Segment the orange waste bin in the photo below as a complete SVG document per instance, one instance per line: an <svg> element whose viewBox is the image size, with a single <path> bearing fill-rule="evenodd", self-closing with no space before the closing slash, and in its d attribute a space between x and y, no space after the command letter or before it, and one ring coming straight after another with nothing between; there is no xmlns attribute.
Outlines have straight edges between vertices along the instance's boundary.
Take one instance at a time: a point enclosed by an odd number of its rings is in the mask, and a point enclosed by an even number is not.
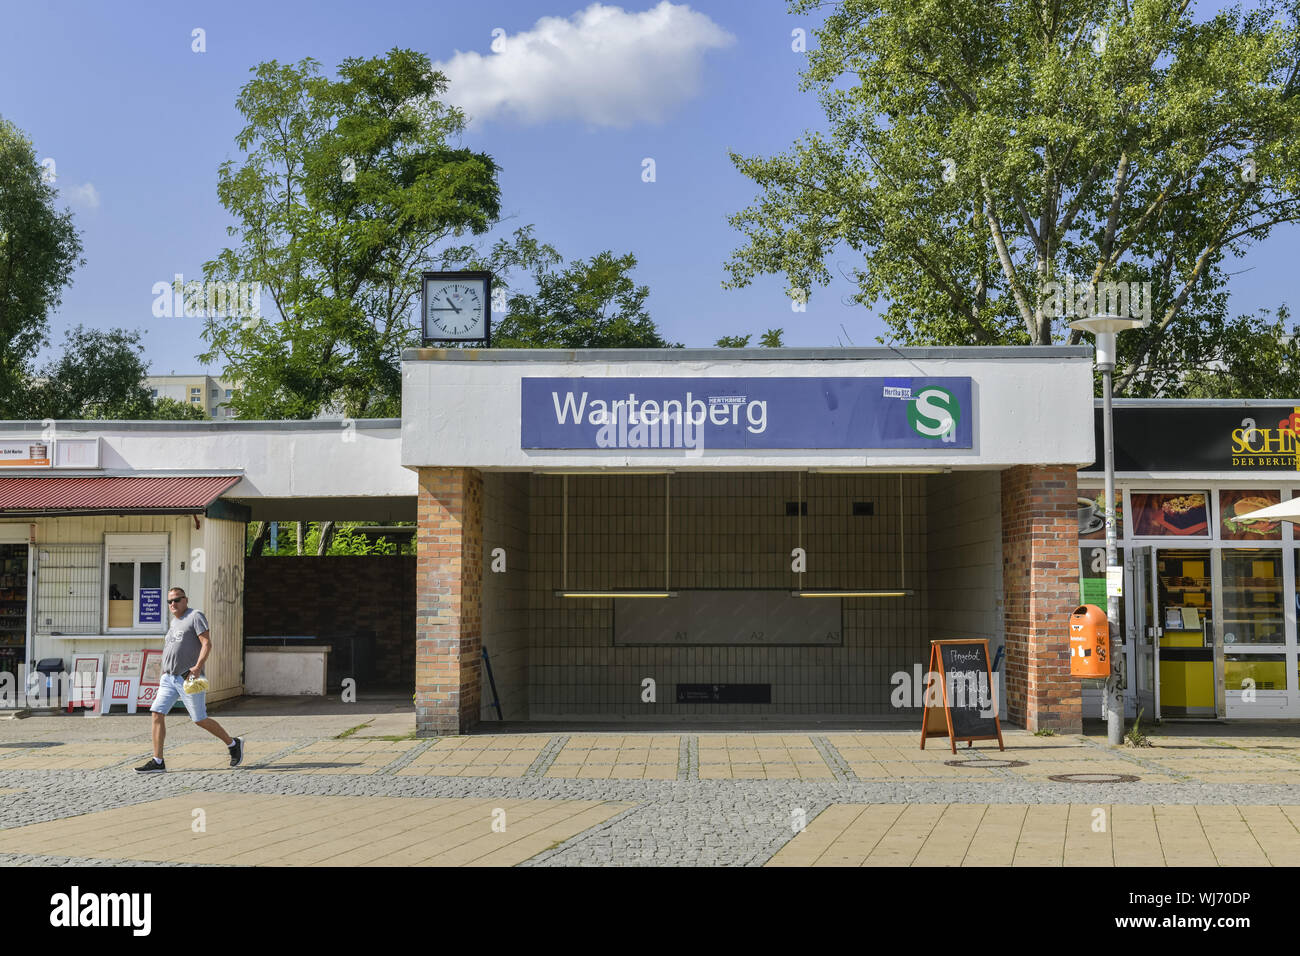
<svg viewBox="0 0 1300 956"><path fill-rule="evenodd" d="M1107 677L1110 673L1109 651L1109 629L1106 614L1100 608L1093 605L1084 605L1075 609L1071 616L1069 624L1070 634L1071 676L1087 678Z"/></svg>

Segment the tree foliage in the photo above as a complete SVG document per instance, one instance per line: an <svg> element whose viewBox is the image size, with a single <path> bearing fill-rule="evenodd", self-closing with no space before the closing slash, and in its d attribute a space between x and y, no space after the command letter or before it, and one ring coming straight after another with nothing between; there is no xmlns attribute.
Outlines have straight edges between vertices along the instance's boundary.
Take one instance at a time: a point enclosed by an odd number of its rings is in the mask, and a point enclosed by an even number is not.
<svg viewBox="0 0 1300 956"><path fill-rule="evenodd" d="M741 336L737 335L722 336L715 342L715 346L721 348L747 348L752 338L752 333ZM783 329L768 329L760 337L760 346L767 348L783 348Z"/></svg>
<svg viewBox="0 0 1300 956"><path fill-rule="evenodd" d="M1266 0L1247 13L1235 6L1197 24L1186 0L1004 0L837 0L809 52L802 87L816 91L829 124L828 133L807 132L789 153L770 158L731 156L736 166L762 188L758 202L731 218L746 240L728 262L729 286L743 286L761 273L784 273L795 290L829 284L828 259L847 247L861 257L852 272L856 302L869 307L886 298L883 320L891 340L904 344L1047 344L1080 339L1052 300L1050 283L1071 280L1094 291L1111 282L1151 282L1149 327L1121 335L1117 392L1178 394L1235 341L1264 347L1253 319L1228 320L1225 262L1266 238L1278 223L1300 223L1300 96L1294 96L1296 51L1300 46L1296 0ZM817 0L794 0L791 10L802 15L825 6Z"/></svg>
<svg viewBox="0 0 1300 956"><path fill-rule="evenodd" d="M414 552L409 546L405 549L396 541L380 536L372 541L369 536L357 530L361 522L279 522L275 551L270 548L269 522L253 522L247 530L247 553L252 556L349 556L394 555ZM298 547L298 528L302 526L302 546ZM325 547L321 548L322 533L326 536Z"/></svg>
<svg viewBox="0 0 1300 956"><path fill-rule="evenodd" d="M29 380L32 361L48 340L48 315L60 304L62 292L81 260L82 247L69 211L58 213L54 207L56 192L44 179L32 145L13 124L0 117L0 419L24 417L29 398Z"/></svg>
<svg viewBox="0 0 1300 956"><path fill-rule="evenodd" d="M437 244L462 235L484 233L499 217L497 166L489 155L453 145L466 126L462 112L438 101L448 82L422 53L394 48L385 57L345 59L335 80L320 76L317 62L309 58L291 66L272 61L255 66L236 103L246 122L236 141L246 153L241 165L227 160L219 169L218 197L238 222L229 231L239 242L204 267L208 280L258 282L273 311L259 321L237 316L208 319L204 335L210 347L202 361L223 360L226 376L244 383L232 406L242 418L308 418L333 405L352 417L397 415L400 408L400 351L420 343L410 312L420 288L419 273L432 262Z"/></svg>
<svg viewBox="0 0 1300 956"><path fill-rule="evenodd" d="M206 419L202 408L165 398L153 399L143 382L148 372L139 331L86 329L79 325L66 333L63 354L45 364L25 388L19 417L35 420L109 419L114 420L158 419Z"/></svg>
<svg viewBox="0 0 1300 956"><path fill-rule="evenodd" d="M670 348L645 308L649 287L636 284L630 274L638 262L632 253L617 257L608 249L587 260L572 260L566 269L555 269L561 258L550 246L540 248L530 261L535 290L532 294L516 293L507 298L507 314L493 331L493 347L542 348Z"/></svg>

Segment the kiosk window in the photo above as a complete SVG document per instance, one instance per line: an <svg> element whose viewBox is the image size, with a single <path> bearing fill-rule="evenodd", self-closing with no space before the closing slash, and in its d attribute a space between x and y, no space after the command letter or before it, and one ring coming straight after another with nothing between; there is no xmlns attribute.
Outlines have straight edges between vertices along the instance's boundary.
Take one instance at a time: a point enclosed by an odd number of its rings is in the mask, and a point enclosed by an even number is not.
<svg viewBox="0 0 1300 956"><path fill-rule="evenodd" d="M135 629L162 630L165 620L165 589L166 535L114 534L105 536L105 627L110 630Z"/></svg>

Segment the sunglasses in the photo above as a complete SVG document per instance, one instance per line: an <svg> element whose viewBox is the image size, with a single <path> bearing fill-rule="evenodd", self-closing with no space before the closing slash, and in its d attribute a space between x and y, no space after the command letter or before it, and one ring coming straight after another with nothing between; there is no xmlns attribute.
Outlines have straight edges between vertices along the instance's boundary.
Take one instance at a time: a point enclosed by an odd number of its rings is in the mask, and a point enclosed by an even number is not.
<svg viewBox="0 0 1300 956"><path fill-rule="evenodd" d="M167 603L170 605L179 603L187 599L184 597L173 599L168 599Z"/></svg>

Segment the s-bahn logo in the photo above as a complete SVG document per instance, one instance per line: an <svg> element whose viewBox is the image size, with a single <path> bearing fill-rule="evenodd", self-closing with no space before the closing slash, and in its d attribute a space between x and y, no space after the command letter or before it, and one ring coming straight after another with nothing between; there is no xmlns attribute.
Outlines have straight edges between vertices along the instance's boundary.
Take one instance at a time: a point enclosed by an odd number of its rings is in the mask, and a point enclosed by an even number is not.
<svg viewBox="0 0 1300 956"><path fill-rule="evenodd" d="M1300 469L1300 457L1297 453L1297 437L1300 433L1300 408L1295 408L1289 416L1279 421L1275 427L1259 427L1253 418L1243 419L1240 427L1233 429L1231 433L1232 466L1237 467L1271 468L1282 467Z"/></svg>
<svg viewBox="0 0 1300 956"><path fill-rule="evenodd" d="M916 433L927 438L938 438L946 442L954 442L961 413L960 401L949 391L941 387L931 385L914 390L907 411L909 424Z"/></svg>

